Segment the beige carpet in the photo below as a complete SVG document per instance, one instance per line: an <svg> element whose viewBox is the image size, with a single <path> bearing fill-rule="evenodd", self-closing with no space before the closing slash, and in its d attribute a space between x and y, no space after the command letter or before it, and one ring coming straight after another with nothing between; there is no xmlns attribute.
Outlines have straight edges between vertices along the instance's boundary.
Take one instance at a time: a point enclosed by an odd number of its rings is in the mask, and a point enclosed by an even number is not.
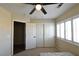
<svg viewBox="0 0 79 59"><path fill-rule="evenodd" d="M57 49L53 48L33 48L35 49L31 49L20 52L14 55L15 56L39 56L41 54L39 53L48 52L54 52L59 51Z"/></svg>

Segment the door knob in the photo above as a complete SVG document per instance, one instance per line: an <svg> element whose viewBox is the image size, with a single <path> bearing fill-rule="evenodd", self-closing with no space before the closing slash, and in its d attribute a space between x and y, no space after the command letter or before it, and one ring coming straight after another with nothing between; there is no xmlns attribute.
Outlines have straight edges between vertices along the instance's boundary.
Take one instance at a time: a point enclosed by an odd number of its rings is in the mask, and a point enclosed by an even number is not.
<svg viewBox="0 0 79 59"><path fill-rule="evenodd" d="M33 38L36 38L36 36L33 36Z"/></svg>

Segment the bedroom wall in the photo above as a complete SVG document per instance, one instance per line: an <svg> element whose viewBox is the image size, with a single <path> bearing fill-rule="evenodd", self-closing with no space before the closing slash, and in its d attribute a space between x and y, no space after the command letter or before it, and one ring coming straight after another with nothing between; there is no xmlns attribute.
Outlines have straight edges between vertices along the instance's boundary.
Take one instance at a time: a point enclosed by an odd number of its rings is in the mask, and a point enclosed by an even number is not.
<svg viewBox="0 0 79 59"><path fill-rule="evenodd" d="M73 53L74 55L78 55L79 57L79 44L70 42L65 40L59 39L57 39L56 42L57 46L56 44L56 48L60 51L65 51Z"/></svg>
<svg viewBox="0 0 79 59"><path fill-rule="evenodd" d="M56 41L56 48L61 51L68 51L75 54L75 55L79 55L79 44L71 42L67 42L69 41L63 39L63 40L59 38L57 38ZM61 22L59 21L66 20L68 18L72 17L79 14L79 4L76 5L66 12L62 15L56 19L56 22Z"/></svg>
<svg viewBox="0 0 79 59"><path fill-rule="evenodd" d="M24 22L25 23L30 22L30 17L26 15L24 15L16 14L12 13L12 21Z"/></svg>
<svg viewBox="0 0 79 59"><path fill-rule="evenodd" d="M0 7L0 57L1 55L4 56L11 55L11 13L4 9L5 8Z"/></svg>
<svg viewBox="0 0 79 59"><path fill-rule="evenodd" d="M33 23L54 23L56 21L53 19L31 19L30 22Z"/></svg>
<svg viewBox="0 0 79 59"><path fill-rule="evenodd" d="M14 30L13 24L14 26L14 21L23 22L25 23L30 22L30 18L27 16L15 14L0 6L0 56L6 56L13 55L13 39L14 31L13 28Z"/></svg>

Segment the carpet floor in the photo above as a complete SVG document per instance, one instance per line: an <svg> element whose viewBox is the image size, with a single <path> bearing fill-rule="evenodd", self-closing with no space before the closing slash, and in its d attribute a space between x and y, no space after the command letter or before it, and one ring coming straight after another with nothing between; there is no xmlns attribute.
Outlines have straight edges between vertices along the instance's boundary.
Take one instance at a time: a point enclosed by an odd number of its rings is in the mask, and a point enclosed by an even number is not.
<svg viewBox="0 0 79 59"><path fill-rule="evenodd" d="M40 56L40 53L45 52L57 52L58 50L54 48L32 48L34 49L29 49L18 53L13 56Z"/></svg>

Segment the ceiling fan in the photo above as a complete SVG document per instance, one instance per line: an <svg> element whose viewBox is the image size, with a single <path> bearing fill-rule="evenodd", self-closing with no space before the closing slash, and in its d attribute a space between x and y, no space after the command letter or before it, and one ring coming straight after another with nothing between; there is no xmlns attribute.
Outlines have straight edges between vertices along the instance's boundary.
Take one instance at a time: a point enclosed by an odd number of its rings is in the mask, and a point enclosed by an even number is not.
<svg viewBox="0 0 79 59"><path fill-rule="evenodd" d="M43 5L49 5L54 4L52 5L57 4L58 4L57 8L59 8L64 4L62 3L25 3L27 4L34 5L34 7L30 13L28 14L34 14L32 13L36 10L40 11L40 10L45 14L43 15L47 14L46 10L44 9Z"/></svg>

